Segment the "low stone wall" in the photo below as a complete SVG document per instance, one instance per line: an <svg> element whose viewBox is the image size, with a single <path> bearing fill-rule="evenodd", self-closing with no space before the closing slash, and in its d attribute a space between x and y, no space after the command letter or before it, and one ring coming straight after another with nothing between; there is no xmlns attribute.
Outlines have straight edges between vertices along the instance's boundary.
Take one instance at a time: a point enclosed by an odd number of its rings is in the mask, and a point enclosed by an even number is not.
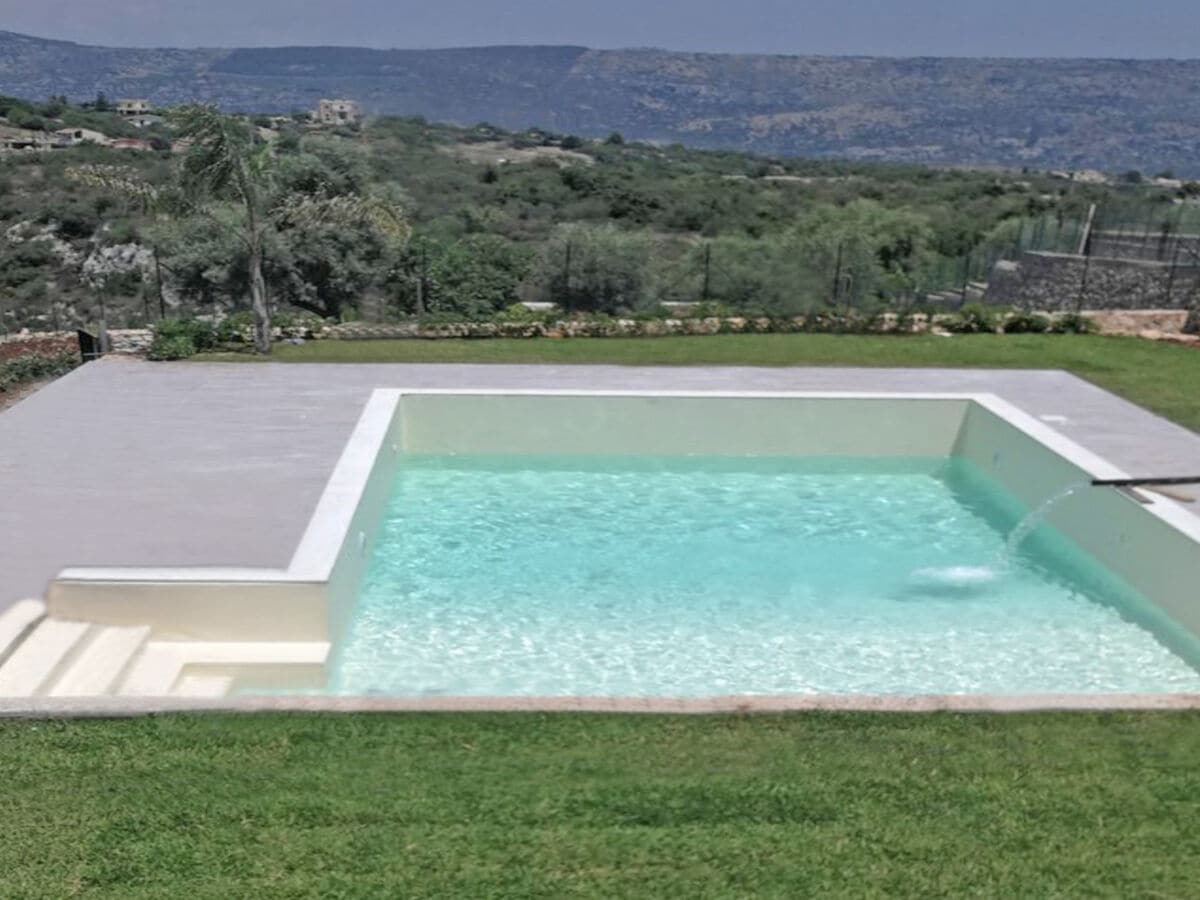
<svg viewBox="0 0 1200 900"><path fill-rule="evenodd" d="M23 331L15 334L0 336L0 358L27 352L79 352L79 345L77 335L75 331L46 332L35 332ZM148 349L153 340L153 331L149 329L113 329L108 332L110 344L110 352L122 354L142 354Z"/></svg>
<svg viewBox="0 0 1200 900"><path fill-rule="evenodd" d="M49 356L79 352L79 345L74 333L34 333L24 332L19 334L0 336L0 362L29 354L36 354Z"/></svg>
<svg viewBox="0 0 1200 900"><path fill-rule="evenodd" d="M110 344L110 352L121 354L144 354L153 341L153 331L149 329L113 329L108 332Z"/></svg>
<svg viewBox="0 0 1200 900"><path fill-rule="evenodd" d="M1023 253L1018 260L997 262L989 280L986 303L1046 311L1084 309L1187 309L1200 295L1200 266L1175 266L1149 261L1092 257L1031 251Z"/></svg>
<svg viewBox="0 0 1200 900"><path fill-rule="evenodd" d="M646 319L588 318L532 323L476 322L430 324L411 322L381 324L358 322L330 325L314 330L303 328L275 329L275 341L301 343L308 340L422 340L511 338L528 339L695 336L723 334L776 333L891 333L900 330L910 333L940 332L956 316L952 314L915 314L901 321L896 314L888 313L869 320L843 320L825 315L820 322L808 323L803 316L787 319L732 317ZM1193 342L1198 339L1182 334L1189 313L1184 309L1139 309L1085 308L1082 312L1097 333ZM25 332L0 337L0 360L30 353L79 352L76 332ZM144 355L154 338L152 329L118 329L109 331L110 353L125 355ZM1053 318L1065 310L1042 307L1032 310ZM248 350L252 344L252 334L248 328L241 342Z"/></svg>

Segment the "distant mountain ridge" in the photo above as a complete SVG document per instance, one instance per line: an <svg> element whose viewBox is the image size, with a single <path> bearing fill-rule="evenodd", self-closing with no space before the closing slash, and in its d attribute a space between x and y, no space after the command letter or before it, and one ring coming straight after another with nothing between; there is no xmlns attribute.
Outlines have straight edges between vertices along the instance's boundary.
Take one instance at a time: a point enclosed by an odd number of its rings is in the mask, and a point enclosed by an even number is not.
<svg viewBox="0 0 1200 900"><path fill-rule="evenodd" d="M657 50L596 50L572 46L509 46L432 50L383 50L335 47L305 47L179 50L93 47L0 31L0 92L37 99L61 93L82 100L104 90L109 96L145 96L162 105L196 99L216 102L233 111L280 112L309 108L324 95L357 98L370 113L411 115L464 124L486 121L511 129L537 127L589 136L619 131L629 138L762 153L956 165L1028 166L1042 169L1173 170L1184 175L1200 174L1200 60L1133 60L810 57L686 53Z"/></svg>

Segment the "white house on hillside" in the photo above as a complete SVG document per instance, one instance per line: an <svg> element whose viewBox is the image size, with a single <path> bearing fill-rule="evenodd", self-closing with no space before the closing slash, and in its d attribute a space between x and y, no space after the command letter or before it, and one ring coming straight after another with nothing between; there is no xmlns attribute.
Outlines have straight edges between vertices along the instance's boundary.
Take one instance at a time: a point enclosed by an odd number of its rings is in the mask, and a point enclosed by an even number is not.
<svg viewBox="0 0 1200 900"><path fill-rule="evenodd" d="M90 129L80 128L63 128L55 131L55 135L63 142L73 145L85 143L92 143L103 146L110 145L110 139L102 133Z"/></svg>
<svg viewBox="0 0 1200 900"><path fill-rule="evenodd" d="M322 99L312 116L315 122L326 125L353 124L360 122L362 118L362 109L360 104L355 101L346 99L338 99L334 100Z"/></svg>
<svg viewBox="0 0 1200 900"><path fill-rule="evenodd" d="M116 104L116 111L120 116L129 118L138 116L151 114L151 108L150 101L144 98L130 99L119 99Z"/></svg>

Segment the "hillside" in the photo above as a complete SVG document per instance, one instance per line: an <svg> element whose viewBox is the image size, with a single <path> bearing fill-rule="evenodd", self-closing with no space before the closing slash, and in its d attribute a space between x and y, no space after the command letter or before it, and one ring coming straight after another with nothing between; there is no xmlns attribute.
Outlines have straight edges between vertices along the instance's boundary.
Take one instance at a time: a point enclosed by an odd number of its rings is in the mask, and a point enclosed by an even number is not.
<svg viewBox="0 0 1200 900"><path fill-rule="evenodd" d="M739 153L498 130L381 116L354 130L255 116L254 138L271 143L268 209L282 209L288 196L369 195L397 203L414 229L409 242L385 242L367 228L315 221L272 220L264 275L275 302L326 318L389 321L427 315L485 321L524 300L607 314L653 313L667 303L707 302L743 312L775 315L848 304L866 312L960 298L965 287L988 279L996 261L1026 249L1073 250L1092 204L1099 206L1095 220L1108 230L1129 227L1161 250L1164 234L1193 233L1200 225L1200 183L1069 180L1045 174L790 158L774 162ZM184 156L165 150L177 134L166 124L137 132L158 142L158 150L123 141L90 141L43 152L0 152L0 332L93 323L103 310L110 325L139 325L173 311L213 314L245 307L245 246L223 223L237 211L217 206L221 214L157 216L79 176L87 166L120 166L121 178L138 178L164 189L174 181ZM97 129L132 128L113 114L55 101L40 103L0 98L0 116L53 129L70 120Z"/></svg>
<svg viewBox="0 0 1200 900"><path fill-rule="evenodd" d="M160 105L201 98L235 111L280 112L309 108L322 95L360 99L370 113L412 115L462 124L486 121L514 130L534 126L591 137L618 130L630 138L772 154L959 165L1154 171L1172 169L1189 176L1200 172L1200 60L1178 61L836 58L674 53L657 50L591 50L581 47L492 47L443 50L377 50L326 47L219 50L123 49L84 46L0 32L0 93L37 97L61 94L83 100L102 90L111 96L147 96Z"/></svg>

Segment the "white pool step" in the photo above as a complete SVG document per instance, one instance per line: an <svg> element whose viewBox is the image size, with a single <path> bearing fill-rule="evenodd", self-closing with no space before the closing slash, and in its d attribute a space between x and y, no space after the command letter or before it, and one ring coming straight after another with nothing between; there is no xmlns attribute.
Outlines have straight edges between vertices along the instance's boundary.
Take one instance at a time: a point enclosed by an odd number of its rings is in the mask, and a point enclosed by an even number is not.
<svg viewBox="0 0 1200 900"><path fill-rule="evenodd" d="M301 677L322 671L329 654L329 642L206 642L152 641L145 646L117 691L121 696L161 697L172 695L182 688L216 691L218 682L210 682L201 688L201 682L192 678L227 678L226 693L232 686L239 671L268 670L286 682L291 674ZM185 673L185 669L198 669L202 671Z"/></svg>
<svg viewBox="0 0 1200 900"><path fill-rule="evenodd" d="M46 605L39 600L25 599L12 605L0 615L0 665L4 661L36 623L46 615Z"/></svg>
<svg viewBox="0 0 1200 900"><path fill-rule="evenodd" d="M233 686L235 679L231 676L188 674L181 677L172 692L173 696L204 698L218 698L227 696Z"/></svg>
<svg viewBox="0 0 1200 900"><path fill-rule="evenodd" d="M75 660L48 692L49 697L77 697L102 696L110 693L150 635L150 627L112 627L96 626L86 647L81 650Z"/></svg>
<svg viewBox="0 0 1200 900"><path fill-rule="evenodd" d="M21 697L37 696L74 661L77 651L92 626L86 623L46 618L40 621L33 631L15 648L0 670L0 696Z"/></svg>
<svg viewBox="0 0 1200 900"><path fill-rule="evenodd" d="M236 687L274 689L293 687L318 687L324 683L329 642L224 642L152 640L149 626L109 626L47 617L40 601L23 601L7 609L0 618L0 697L52 697L73 698L106 696L159 697L178 696L217 698L230 694Z"/></svg>

